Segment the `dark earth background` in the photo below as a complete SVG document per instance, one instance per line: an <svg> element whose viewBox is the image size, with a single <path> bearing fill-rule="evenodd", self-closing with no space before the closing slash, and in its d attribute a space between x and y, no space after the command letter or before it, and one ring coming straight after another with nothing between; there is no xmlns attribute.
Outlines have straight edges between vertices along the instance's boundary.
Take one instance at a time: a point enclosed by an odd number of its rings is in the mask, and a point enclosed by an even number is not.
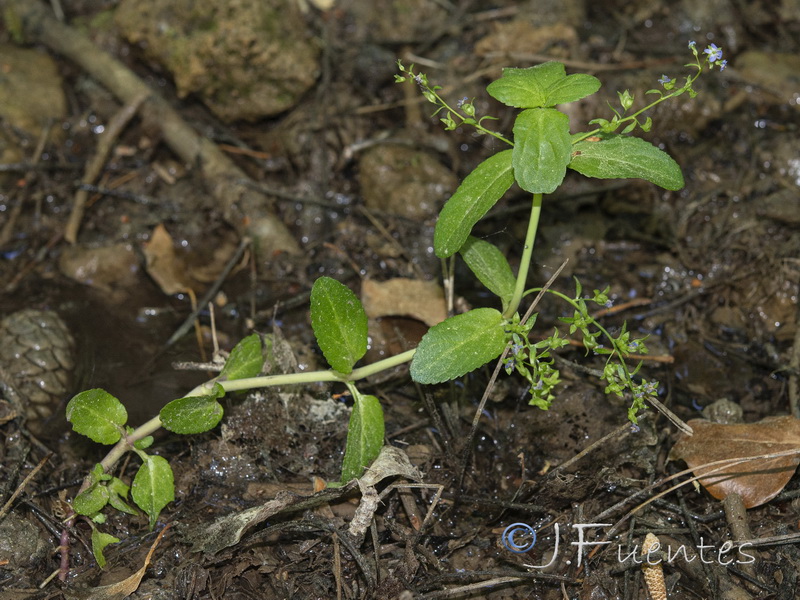
<svg viewBox="0 0 800 600"><path fill-rule="evenodd" d="M0 525L0 598L373 598L647 598L640 566L619 561L650 531L671 546L721 545L735 535L719 501L691 484L669 493L627 519L613 543L577 564L575 523L617 522L638 504L668 486L647 487L684 467L665 459L679 432L652 410L636 433L625 423L629 399L608 398L594 373L603 363L574 348L559 353L563 382L550 412L527 406L527 390L501 376L469 444L470 424L491 373L491 364L454 384L421 390L402 367L361 386L383 402L387 443L403 450L422 475L423 489L391 477L377 485L383 495L365 537L347 537L361 494L335 492L311 506L297 500L339 477L350 405L339 386L317 385L227 397L224 423L206 435L183 437L159 433L152 451L169 459L176 474L176 496L151 533L146 518L112 514L103 528L124 540L107 548L108 566L100 571L91 555L89 526L79 520L69 532L69 571L38 588L59 566L64 504L104 450L68 432L63 405L78 390L102 386L125 402L136 425L208 376L172 368L173 361L207 361L213 351L209 310L200 313L202 352L193 333L166 344L214 281L222 286L213 296L216 337L224 351L253 330L278 335L278 370L325 368L310 331L307 296L316 277L330 275L364 296L366 286L400 277L406 280L372 304L370 361L414 347L441 304L441 267L431 249L436 213L464 176L500 145L465 128L445 133L414 85L394 84L397 58L428 74L451 102L472 97L479 112L500 117L490 127L508 134L515 115L489 98L484 89L507 66L525 67L554 59L602 80L601 92L568 108L575 132L596 116L609 117L618 90L630 89L640 104L662 74L680 78L691 58L687 41L722 46L730 67L701 76L696 100L686 95L653 111L654 129L643 136L675 156L687 179L684 190L669 193L645 182L588 180L574 173L546 201L529 284L541 285L569 258L553 288L572 295L576 276L587 290L609 286L615 307L600 322L651 336L642 376L660 381L660 399L685 420L702 416L752 421L791 413L798 400L800 243L800 3L796 0L483 2L432 0L294 2L289 0L142 0L61 2L65 32L51 6L34 0L0 0L0 154L0 338L3 348L16 348L12 325L25 307L60 315L71 331L70 358L42 366L68 372L69 390L52 398L53 418L0 424L0 502L23 488ZM752 539L788 535L784 542L752 548L753 565L678 560L664 568L670 599L797 597L799 500L796 475L775 499L744 514ZM76 235L67 226L87 166L120 112L141 91L101 61L112 55L159 96L135 107L92 179ZM515 187L475 231L501 248L516 268L529 200ZM278 496L286 506L222 551L196 552L213 520L265 504ZM170 524L138 588L103 597L90 588L122 580L139 569L163 525ZM505 526L525 522L538 529L538 543L526 554L513 554L500 543ZM456 272L457 308L486 305L491 301L460 266ZM533 334L548 335L567 307L545 299ZM7 410L15 373L8 356L0 364ZM561 527L560 547L551 567L536 570L554 554L555 523ZM22 481L49 451L55 452L30 481ZM123 463L116 474L129 481L136 465ZM74 36L90 39L95 46L73 45ZM253 243L235 254L246 234Z"/></svg>

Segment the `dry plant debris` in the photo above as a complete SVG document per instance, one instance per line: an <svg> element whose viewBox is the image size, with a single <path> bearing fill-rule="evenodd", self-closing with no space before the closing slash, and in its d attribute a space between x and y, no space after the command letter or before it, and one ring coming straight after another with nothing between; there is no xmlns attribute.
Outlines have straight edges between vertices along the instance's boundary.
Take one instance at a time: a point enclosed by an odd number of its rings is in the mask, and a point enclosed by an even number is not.
<svg viewBox="0 0 800 600"><path fill-rule="evenodd" d="M758 423L742 424L716 424L699 418L688 422L694 432L693 436L682 436L671 450L670 460L684 460L697 477L707 473L707 477L700 477L699 481L714 498L721 499L735 492L741 495L746 509L759 506L771 500L782 490L792 477L800 460L800 420L790 416L768 417ZM711 463L731 459L750 459L722 468Z"/></svg>

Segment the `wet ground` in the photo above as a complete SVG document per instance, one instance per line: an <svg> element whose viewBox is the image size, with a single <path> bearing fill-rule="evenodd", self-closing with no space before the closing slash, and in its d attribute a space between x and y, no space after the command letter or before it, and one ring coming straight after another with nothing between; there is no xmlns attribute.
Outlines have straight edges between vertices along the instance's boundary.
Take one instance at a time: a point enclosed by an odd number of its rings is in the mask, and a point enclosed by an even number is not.
<svg viewBox="0 0 800 600"><path fill-rule="evenodd" d="M599 77L604 87L570 114L575 129L607 111L620 88L642 96L662 74L681 75L690 38L723 46L729 68L700 78L697 97L657 108L649 139L671 153L683 168L687 186L670 193L645 183L587 180L573 174L545 204L530 283L539 286L568 258L554 288L571 294L576 276L587 290L609 286L615 307L601 322L651 336L642 376L660 381L660 399L683 419L739 415L747 423L790 413L798 401L800 248L799 9L796 2L496 2L333 3L93 2L65 4L66 23L98 47L75 57L27 21L5 17L1 53L4 99L0 217L0 317L9 318L24 308L59 313L75 338L72 391L103 386L127 404L133 424L142 422L207 376L173 369L173 361L206 361L213 351L211 312L201 309L198 330L167 343L211 286L215 336L224 351L252 330L271 334L277 326L291 349L285 368L315 369L324 364L310 333L307 303L312 282L322 274L337 278L361 294L369 282L403 278L438 283L442 269L430 250L435 214L461 179L498 146L466 129L446 134L414 88L393 84L394 60L414 63L452 99L473 97L479 110L497 115L496 130L509 131L513 120L483 90L504 66L530 66L552 58ZM624 417L629 400L609 399L592 371L603 364L568 349L558 357L563 380L551 411L532 409L515 381L500 379L468 445L470 427L491 371L487 366L456 384L420 389L402 368L364 387L383 401L387 443L404 451L413 467L375 484L382 497L367 528L354 534L352 524L372 496L350 487L308 500L321 483L338 480L350 406L337 386L286 388L226 399L224 423L208 434L186 437L158 434L152 451L169 459L176 474L176 497L151 533L146 518L111 514L103 528L124 540L107 548L107 568L96 567L85 522L64 530L64 505L104 450L66 431L62 396L53 398L54 417L20 427L18 420L0 424L0 502L20 490L0 526L0 598L100 598L91 588L122 580L141 568L156 535L168 527L139 586L112 597L161 598L647 598L641 565L623 559L651 532L673 551L684 546L690 555L663 567L670 598L794 598L797 594L798 477L773 499L740 515L691 484L669 492L632 515L630 511L670 485L654 485L684 467L666 458L679 432L653 411L634 433ZM376 309L369 361L413 347L431 315L413 307L416 293ZM140 106L90 65L103 52L112 54L154 90L215 153L188 160L200 142L175 133L165 109ZM518 262L523 195L512 190L477 231ZM220 543L207 527L260 506L265 510L236 540ZM539 533L535 547L517 555L502 544L506 526L527 523ZM87 166L126 105L132 114L92 178ZM459 306L480 306L487 299L457 270ZM546 336L566 308L546 300L536 325ZM610 545L578 548L580 524L593 524L584 539L598 541L615 525ZM754 542L745 555L719 551L728 540ZM81 219L70 223L79 189L85 194ZM69 539L69 563L56 551L63 535ZM222 189L220 172L242 186ZM125 463L117 475L130 479L134 466ZM5 16L20 3L4 0Z"/></svg>

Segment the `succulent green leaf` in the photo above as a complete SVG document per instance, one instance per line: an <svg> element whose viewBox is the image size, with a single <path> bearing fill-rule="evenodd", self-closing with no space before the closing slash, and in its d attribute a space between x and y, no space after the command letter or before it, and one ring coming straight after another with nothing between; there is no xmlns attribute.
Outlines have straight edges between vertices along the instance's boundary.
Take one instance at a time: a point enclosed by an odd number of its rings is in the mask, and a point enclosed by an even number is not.
<svg viewBox="0 0 800 600"><path fill-rule="evenodd" d="M220 374L221 378L231 380L253 377L258 376L261 372L264 365L264 358L262 352L261 337L257 334L251 334L240 341L232 350Z"/></svg>
<svg viewBox="0 0 800 600"><path fill-rule="evenodd" d="M547 106L549 91L559 82L566 78L565 69L562 63L552 61L528 68L505 68L501 78L493 82L487 86L487 92L493 97L507 106L518 108L533 108Z"/></svg>
<svg viewBox="0 0 800 600"><path fill-rule="evenodd" d="M109 545L114 543L118 543L120 539L110 534L101 532L93 527L91 537L93 554L97 563L100 568L104 567L107 562L103 553L104 549Z"/></svg>
<svg viewBox="0 0 800 600"><path fill-rule="evenodd" d="M376 396L359 394L355 388L351 388L355 401L349 423L345 454L343 462L341 483L346 483L355 478L361 477L365 468L378 456L384 440L384 418L382 408Z"/></svg>
<svg viewBox="0 0 800 600"><path fill-rule="evenodd" d="M174 476L168 461L161 456L147 455L142 465L139 469L132 484L131 494L134 501L149 517L149 526L152 531L160 512L165 506L174 500Z"/></svg>
<svg viewBox="0 0 800 600"><path fill-rule="evenodd" d="M505 348L507 335L504 330L505 320L500 312L491 308L479 308L447 319L431 328L423 337L413 358L410 368L411 378L418 383L431 384L452 380L479 367L498 356Z"/></svg>
<svg viewBox="0 0 800 600"><path fill-rule="evenodd" d="M679 190L685 185L680 167L668 154L641 138L616 135L600 141L591 142L585 141L576 143L573 147L573 155L569 167L587 176L601 179L618 178L639 178L647 180L663 188L670 190Z"/></svg>
<svg viewBox="0 0 800 600"><path fill-rule="evenodd" d="M572 74L555 82L548 88L546 101L543 106L550 107L557 105L576 101L593 94L598 91L601 86L600 80L588 74Z"/></svg>
<svg viewBox="0 0 800 600"><path fill-rule="evenodd" d="M174 400L162 408L159 415L163 425L167 430L180 434L196 434L211 430L217 425L223 416L224 410L217 400L219 396L218 395L190 396Z"/></svg>
<svg viewBox="0 0 800 600"><path fill-rule="evenodd" d="M442 208L434 232L434 247L436 255L441 258L446 258L456 253L465 242L475 224L487 213L514 183L514 174L512 166L512 150L504 150L483 161L466 177L453 195Z"/></svg>
<svg viewBox="0 0 800 600"><path fill-rule="evenodd" d="M513 129L514 133L515 145L512 151L514 175L521 188L532 193L551 193L560 185L564 178L572 149L568 117L559 111L551 108L536 108L525 110L518 115Z"/></svg>
<svg viewBox="0 0 800 600"><path fill-rule="evenodd" d="M513 296L516 280L506 258L498 248L489 242L470 236L460 250L460 254L469 268L482 284L501 299L504 309Z"/></svg>
<svg viewBox="0 0 800 600"><path fill-rule="evenodd" d="M99 483L95 483L75 497L73 501L73 508L76 513L83 515L92 515L100 511L108 504L110 495L108 488L104 485Z"/></svg>
<svg viewBox="0 0 800 600"><path fill-rule="evenodd" d="M350 373L358 360L363 357L367 349L367 316L359 299L347 286L329 277L321 277L314 282L310 298L312 327L319 346L328 362L334 370L344 374Z"/></svg>
<svg viewBox="0 0 800 600"><path fill-rule="evenodd" d="M117 442L121 437L121 428L127 421L127 411L119 400L104 390L100 389L92 389L80 393L73 397L69 402L66 409L66 418L72 425L74 431L88 437L98 443L109 445Z"/></svg>

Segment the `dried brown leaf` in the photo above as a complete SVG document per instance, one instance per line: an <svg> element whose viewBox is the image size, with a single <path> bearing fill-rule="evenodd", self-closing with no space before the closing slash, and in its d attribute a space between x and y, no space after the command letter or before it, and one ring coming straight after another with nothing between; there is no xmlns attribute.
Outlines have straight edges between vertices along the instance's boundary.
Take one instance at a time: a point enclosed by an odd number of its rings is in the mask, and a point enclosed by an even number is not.
<svg viewBox="0 0 800 600"><path fill-rule="evenodd" d="M163 528L154 541L150 548L141 568L131 575L123 580L113 584L91 588L87 590L80 590L76 592L64 593L70 600L122 600L135 592L139 586L151 561L153 553L169 526Z"/></svg>
<svg viewBox="0 0 800 600"><path fill-rule="evenodd" d="M156 282L165 294L170 295L187 292L191 287L185 264L176 254L172 238L162 223L154 228L150 240L143 250L146 260L146 269L148 273Z"/></svg>
<svg viewBox="0 0 800 600"><path fill-rule="evenodd" d="M434 281L424 281L402 278L395 278L382 282L366 279L362 282L361 293L361 299L368 317L373 318L388 316L406 316L419 320L430 327L444 320L447 316L444 294L440 286Z"/></svg>
<svg viewBox="0 0 800 600"><path fill-rule="evenodd" d="M688 423L695 435L681 437L671 450L669 458L673 460L684 460L697 477L709 472L707 477L702 477L698 480L714 498L722 499L734 492L742 496L746 508L756 507L769 501L781 491L791 478L800 462L800 420L790 416L768 418L756 423L746 424L718 424L702 419L692 420ZM740 463L722 467L710 463L731 459L753 459ZM777 453L786 453L786 455L762 458Z"/></svg>

